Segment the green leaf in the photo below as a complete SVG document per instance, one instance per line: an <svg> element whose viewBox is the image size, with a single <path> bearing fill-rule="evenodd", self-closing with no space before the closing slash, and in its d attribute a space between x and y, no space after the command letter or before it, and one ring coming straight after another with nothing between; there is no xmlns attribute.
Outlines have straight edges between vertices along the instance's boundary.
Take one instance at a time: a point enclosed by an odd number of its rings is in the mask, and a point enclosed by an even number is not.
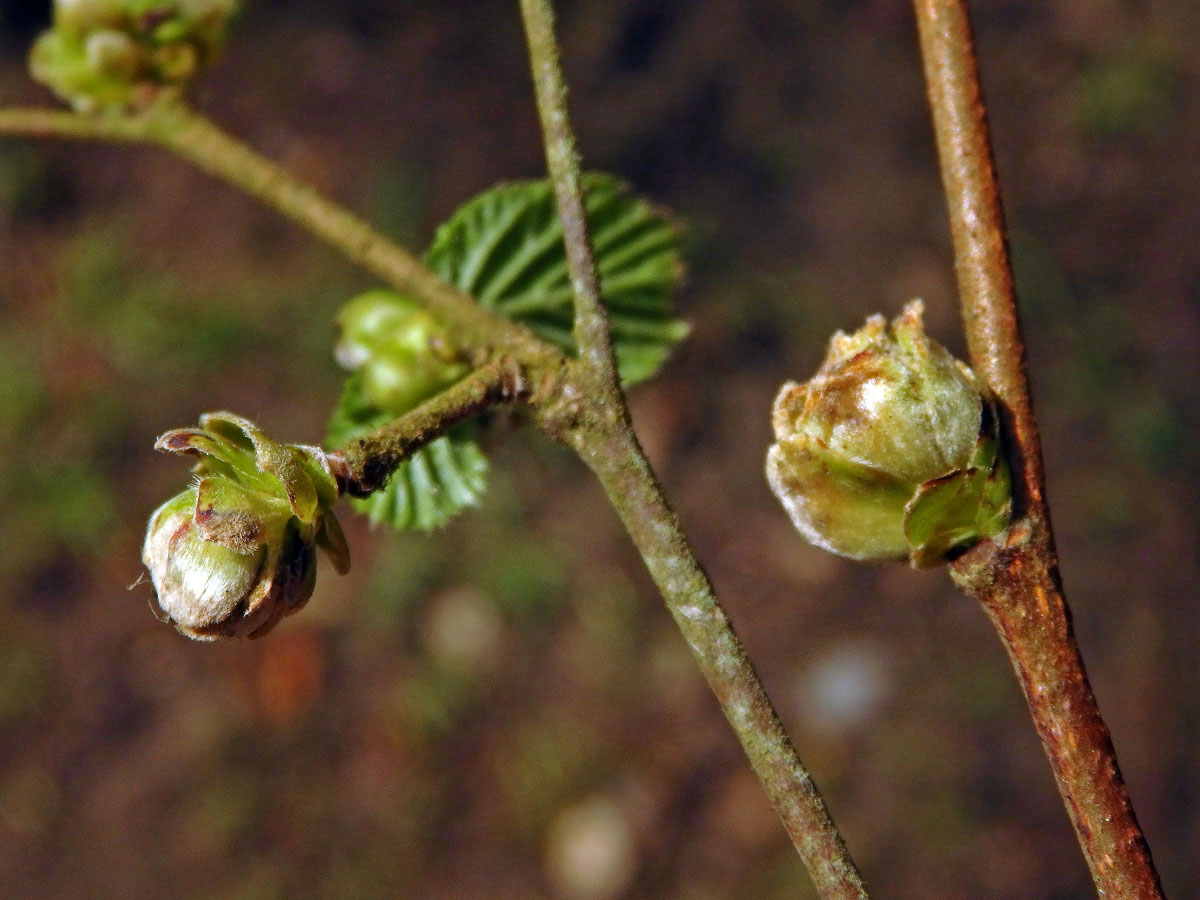
<svg viewBox="0 0 1200 900"><path fill-rule="evenodd" d="M462 509L478 505L486 486L487 460L479 446L472 440L467 429L459 428L425 446L400 465L385 486L368 497L350 501L356 510L367 515L373 523L386 523L399 530L412 529L431 531L443 526ZM396 415L374 407L363 393L360 375L356 372L347 379L342 395L328 426L327 445L341 446L359 436L392 420Z"/></svg>
<svg viewBox="0 0 1200 900"><path fill-rule="evenodd" d="M440 276L476 298L481 305L529 326L540 337L572 353L574 307L561 226L552 187L546 179L501 185L468 201L438 231L424 261ZM652 376L688 331L688 325L672 315L672 300L683 273L678 231L664 216L611 175L585 175L585 206L622 378L627 386ZM375 522L386 522L399 529L440 527L462 508L478 504L485 486L487 461L465 426L425 447L400 466L384 489L352 504ZM337 447L407 411L403 409L382 410L366 398L361 371L350 376L329 427L328 444Z"/></svg>
<svg viewBox="0 0 1200 900"><path fill-rule="evenodd" d="M573 296L553 188L546 179L502 184L471 199L440 227L425 258L426 264L443 278L476 298L481 305L527 325L540 337L572 353ZM664 216L613 176L592 173L584 176L585 206L605 303L608 308L620 373L627 386L652 376L690 328L672 315L672 300L683 273L678 230Z"/></svg>
<svg viewBox="0 0 1200 900"><path fill-rule="evenodd" d="M974 542L980 537L977 522L980 512L980 496L988 475L987 471L959 470L920 485L906 509L904 520L905 536L912 549L911 558L915 567L922 568L934 566L944 562L952 549Z"/></svg>
<svg viewBox="0 0 1200 900"><path fill-rule="evenodd" d="M1011 519L1011 484L1007 464L998 454L998 443L994 436L985 435L980 438L970 466L922 484L905 507L903 524L905 537L912 549L911 560L916 568L936 566L946 561L952 551L963 548L1002 531Z"/></svg>

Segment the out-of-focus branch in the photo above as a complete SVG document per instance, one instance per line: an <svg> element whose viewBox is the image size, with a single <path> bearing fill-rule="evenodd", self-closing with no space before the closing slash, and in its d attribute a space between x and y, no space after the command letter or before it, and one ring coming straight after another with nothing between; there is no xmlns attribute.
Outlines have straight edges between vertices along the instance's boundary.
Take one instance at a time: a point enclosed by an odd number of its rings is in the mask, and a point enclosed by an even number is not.
<svg viewBox="0 0 1200 900"><path fill-rule="evenodd" d="M562 366L564 355L518 324L488 312L428 269L413 255L374 230L368 224L180 102L166 102L137 113L86 116L70 112L33 108L0 109L0 133L43 138L87 139L159 145L217 177L262 200L398 290L414 297L443 323L455 344L478 355L483 362L502 353L519 359L528 367L550 372Z"/></svg>

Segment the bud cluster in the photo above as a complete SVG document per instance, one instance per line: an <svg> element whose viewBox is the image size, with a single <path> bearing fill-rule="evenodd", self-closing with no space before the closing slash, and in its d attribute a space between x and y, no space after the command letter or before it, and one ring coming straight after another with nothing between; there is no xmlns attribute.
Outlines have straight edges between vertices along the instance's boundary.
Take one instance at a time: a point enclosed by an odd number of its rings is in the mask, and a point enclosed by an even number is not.
<svg viewBox="0 0 1200 900"><path fill-rule="evenodd" d="M32 75L81 112L144 107L161 95L180 93L215 56L224 42L228 22L237 11L238 0L55 0L53 27L41 35L31 51L30 66Z"/></svg>
<svg viewBox="0 0 1200 900"><path fill-rule="evenodd" d="M408 412L467 374L470 369L452 347L444 330L433 317L410 299L388 290L378 289L361 294L347 303L338 315L340 337L335 350L338 361L346 369L359 373L363 394L378 409L397 415Z"/></svg>
<svg viewBox="0 0 1200 900"><path fill-rule="evenodd" d="M157 440L156 449L198 457L193 486L163 504L149 519L142 559L149 571L162 612L184 634L202 641L231 636L260 636L307 601L314 588L316 567L315 546L323 548L340 574L349 569L349 553L343 533L330 508L338 498L337 482L325 453L318 448L278 443L249 421L226 412L202 415L199 428L172 429Z"/></svg>
<svg viewBox="0 0 1200 900"><path fill-rule="evenodd" d="M921 301L912 301L889 329L882 316L873 316L854 334L837 333L817 374L807 384L785 383L776 399L773 414L776 443L769 449L767 479L799 530L811 543L837 554L862 561L909 560L915 568L941 564L966 547L1007 527L1011 511L1011 480L999 443L999 425L994 399L970 369L924 333Z"/></svg>

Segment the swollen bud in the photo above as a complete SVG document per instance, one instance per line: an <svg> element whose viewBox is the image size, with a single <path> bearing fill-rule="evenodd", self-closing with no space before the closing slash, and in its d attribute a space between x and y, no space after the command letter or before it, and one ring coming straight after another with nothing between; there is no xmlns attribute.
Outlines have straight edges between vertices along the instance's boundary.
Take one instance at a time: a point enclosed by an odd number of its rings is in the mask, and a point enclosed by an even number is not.
<svg viewBox="0 0 1200 900"><path fill-rule="evenodd" d="M803 536L813 544L842 556L864 561L907 560L916 568L938 565L969 546L1006 528L1011 514L1011 481L1000 446L995 401L970 369L924 333L922 302L913 300L889 328L882 316L873 316L855 334L836 333L818 373L806 384L785 383L776 399L772 416L776 440L767 457L767 480Z"/></svg>
<svg viewBox="0 0 1200 900"><path fill-rule="evenodd" d="M173 430L159 437L156 449L197 456L195 484L160 507L149 519L142 558L149 571L161 610L180 632L199 640L266 634L283 616L300 609L313 593L316 569L315 546L321 546L341 574L349 569L349 551L331 508L339 492L327 455L318 448L277 443L246 419L225 412L202 415L199 428Z"/></svg>
<svg viewBox="0 0 1200 900"><path fill-rule="evenodd" d="M335 350L338 361L347 369L361 372L363 391L372 404L382 410L398 415L409 411L466 375L469 369L451 348L447 334L432 316L406 297L387 290L371 290L349 301L338 314L340 337Z"/></svg>
<svg viewBox="0 0 1200 900"><path fill-rule="evenodd" d="M144 107L161 96L175 96L182 92L201 69L213 60L224 42L226 29L238 6L237 0L55 0L53 26L35 42L30 58L30 73L78 110L86 113Z"/></svg>

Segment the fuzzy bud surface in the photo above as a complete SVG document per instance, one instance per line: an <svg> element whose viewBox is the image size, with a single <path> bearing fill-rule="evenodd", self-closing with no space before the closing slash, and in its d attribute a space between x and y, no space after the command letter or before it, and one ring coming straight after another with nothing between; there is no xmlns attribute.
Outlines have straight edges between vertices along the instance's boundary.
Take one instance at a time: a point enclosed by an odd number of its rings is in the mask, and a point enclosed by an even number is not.
<svg viewBox="0 0 1200 900"><path fill-rule="evenodd" d="M995 401L970 369L924 333L922 302L913 300L889 328L883 316L873 316L854 334L836 333L818 373L806 383L786 382L774 402L773 421L776 443L768 450L767 480L803 536L813 544L841 556L864 561L907 560L918 569L947 561L954 553L1006 528L1011 514L1011 481L1000 446Z"/></svg>
<svg viewBox="0 0 1200 900"><path fill-rule="evenodd" d="M325 551L340 574L349 569L349 550L331 507L337 498L337 485L325 454L319 448L277 443L248 420L228 413L202 415L199 428L170 430L159 438L156 449L198 457L194 485L166 502L149 518L142 559L149 571L160 609L182 634L201 640L265 634L283 617L301 608L311 596L315 582L317 545Z"/></svg>
<svg viewBox="0 0 1200 900"><path fill-rule="evenodd" d="M223 45L228 25L239 9L238 0L55 0L53 25L36 40L30 55L30 73L82 114L144 108L160 97L179 95L202 69L211 63Z"/></svg>

